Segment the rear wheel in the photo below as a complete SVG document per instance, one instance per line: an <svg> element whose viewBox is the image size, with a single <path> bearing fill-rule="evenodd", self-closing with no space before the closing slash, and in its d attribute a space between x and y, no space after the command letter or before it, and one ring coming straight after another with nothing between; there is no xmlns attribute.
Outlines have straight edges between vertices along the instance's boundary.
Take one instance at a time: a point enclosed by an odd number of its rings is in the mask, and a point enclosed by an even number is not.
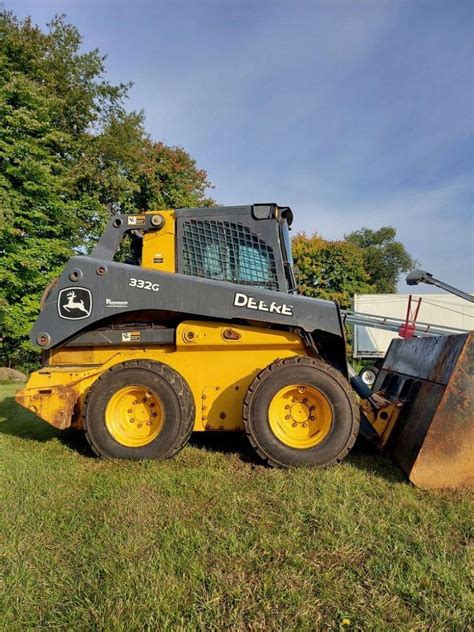
<svg viewBox="0 0 474 632"><path fill-rule="evenodd" d="M85 403L85 430L87 439L93 450L98 456L133 459L165 459L174 456L187 442L193 429L195 409L192 394L185 380L175 371L162 363L142 360L121 363L103 374L94 384L90 390Z"/></svg>
<svg viewBox="0 0 474 632"><path fill-rule="evenodd" d="M340 373L325 363L309 357L298 357L278 361L271 364L258 375L249 388L244 403L244 424L250 441L262 458L274 466L320 466L329 465L342 460L352 447L357 437L359 425L359 412L349 385Z"/></svg>

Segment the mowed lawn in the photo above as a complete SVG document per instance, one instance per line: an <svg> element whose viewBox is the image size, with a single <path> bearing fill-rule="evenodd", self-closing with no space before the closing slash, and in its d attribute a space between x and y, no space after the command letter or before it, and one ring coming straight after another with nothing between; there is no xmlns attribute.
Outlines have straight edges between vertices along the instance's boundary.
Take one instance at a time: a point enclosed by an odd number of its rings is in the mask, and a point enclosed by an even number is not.
<svg viewBox="0 0 474 632"><path fill-rule="evenodd" d="M396 466L366 446L359 446L341 466L319 471L276 471L263 466L254 457L245 440L237 436L195 437L176 459L165 463L100 461L90 455L80 433L58 432L18 407L13 400L14 386L0 386L2 399L0 411L0 551L2 583L0 590L0 625L5 631L31 629L80 630L468 630L473 623L472 580L472 495L468 492L428 492L413 488Z"/></svg>

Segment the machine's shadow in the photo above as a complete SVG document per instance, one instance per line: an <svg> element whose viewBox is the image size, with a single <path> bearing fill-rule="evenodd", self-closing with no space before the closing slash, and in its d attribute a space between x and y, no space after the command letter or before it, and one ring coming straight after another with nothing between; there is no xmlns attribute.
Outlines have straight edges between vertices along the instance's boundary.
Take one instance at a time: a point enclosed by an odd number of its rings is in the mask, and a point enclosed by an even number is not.
<svg viewBox="0 0 474 632"><path fill-rule="evenodd" d="M18 415L13 417L11 412L16 410L16 405L13 397L6 397L0 404L0 434L13 436L24 440L42 443L57 440L68 449L78 453L87 458L96 458L89 446L82 432L74 429L58 430L41 421L34 415L22 409L18 409ZM252 448L247 438L243 433L233 432L198 432L191 435L189 445L198 450L220 453L237 456L243 463L266 467L264 463ZM400 482L406 480L405 476L395 463L382 455L367 441L360 437L345 461L356 468L369 472L376 477L380 477L390 482Z"/></svg>
<svg viewBox="0 0 474 632"><path fill-rule="evenodd" d="M6 397L0 403L0 434L12 436L30 441L38 442L42 443L57 440L68 448L79 453L84 456L93 458L94 456L88 445L83 432L73 429L59 430L40 420L33 414L17 406L13 397ZM12 416L12 411L18 410L18 416Z"/></svg>

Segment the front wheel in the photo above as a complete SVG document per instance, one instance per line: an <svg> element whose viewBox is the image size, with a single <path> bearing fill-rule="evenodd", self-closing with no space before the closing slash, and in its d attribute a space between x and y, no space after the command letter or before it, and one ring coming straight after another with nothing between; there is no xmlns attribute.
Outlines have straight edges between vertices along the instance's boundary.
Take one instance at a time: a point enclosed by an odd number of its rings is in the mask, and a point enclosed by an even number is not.
<svg viewBox="0 0 474 632"><path fill-rule="evenodd" d="M250 386L244 402L244 425L251 443L262 458L272 465L278 467L301 466L326 466L342 460L352 447L357 437L359 426L359 412L349 384L338 371L321 361L307 357L296 357L274 362L258 374Z"/></svg>

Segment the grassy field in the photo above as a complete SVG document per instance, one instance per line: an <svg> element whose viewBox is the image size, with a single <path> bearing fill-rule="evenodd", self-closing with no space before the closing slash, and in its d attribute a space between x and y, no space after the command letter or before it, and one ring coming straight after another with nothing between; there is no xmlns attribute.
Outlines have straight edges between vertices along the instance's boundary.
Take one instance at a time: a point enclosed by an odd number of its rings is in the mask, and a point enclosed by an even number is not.
<svg viewBox="0 0 474 632"><path fill-rule="evenodd" d="M43 629L70 630L467 630L473 621L469 547L472 539L472 496L465 492L427 492L412 488L398 468L366 446L358 446L342 465L325 471L274 471L258 463L242 437L194 437L176 460L165 463L100 461L91 457L80 434L56 431L16 406L13 400L14 386L0 386L0 553L2 580L0 591L0 627L5 630Z"/></svg>

